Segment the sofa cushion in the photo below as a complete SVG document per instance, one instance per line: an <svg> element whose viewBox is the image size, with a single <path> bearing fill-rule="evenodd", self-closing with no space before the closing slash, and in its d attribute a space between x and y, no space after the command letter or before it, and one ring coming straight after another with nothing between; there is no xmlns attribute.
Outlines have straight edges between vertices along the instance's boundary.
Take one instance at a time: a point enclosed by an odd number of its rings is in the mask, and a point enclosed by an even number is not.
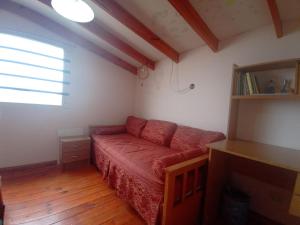
<svg viewBox="0 0 300 225"><path fill-rule="evenodd" d="M207 152L206 144L224 139L225 137L223 133L217 132L208 131L195 128L193 128L185 126L178 126L172 139L170 146L173 149L185 151L190 150L200 150L203 152Z"/></svg>
<svg viewBox="0 0 300 225"><path fill-rule="evenodd" d="M101 151L111 158L115 163L118 162L120 166L127 169L139 177L147 182L149 187L157 189L163 184L159 178L154 174L152 169L153 161L167 155L172 155L180 152L179 151L173 150L165 146L161 146L143 139L135 137L132 135L125 133L126 134L106 135L93 135L94 145L98 146ZM154 183L156 187L150 186Z"/></svg>
<svg viewBox="0 0 300 225"><path fill-rule="evenodd" d="M146 125L141 135L142 138L149 141L160 145L169 146L171 140L177 125L174 123L166 121L154 120L149 120Z"/></svg>
<svg viewBox="0 0 300 225"><path fill-rule="evenodd" d="M198 157L202 155L204 155L204 153L198 150L189 150L187 151L180 151L173 154L166 155L156 159L153 161L152 168L153 173L160 179L163 180L165 179L165 169L168 167L178 163Z"/></svg>
<svg viewBox="0 0 300 225"><path fill-rule="evenodd" d="M173 154L164 156L154 160L152 166L153 173L159 178L159 179L164 180L165 176L165 168L166 168L177 163L184 161L184 158L182 154L180 153L175 153Z"/></svg>
<svg viewBox="0 0 300 225"><path fill-rule="evenodd" d="M128 133L136 137L140 137L142 131L146 124L147 120L141 118L133 117L135 116L130 116L127 118L126 127L127 133Z"/></svg>
<svg viewBox="0 0 300 225"><path fill-rule="evenodd" d="M111 126L100 126L90 127L91 134L102 135L110 135L115 134L126 133L126 129L124 125L115 125Z"/></svg>

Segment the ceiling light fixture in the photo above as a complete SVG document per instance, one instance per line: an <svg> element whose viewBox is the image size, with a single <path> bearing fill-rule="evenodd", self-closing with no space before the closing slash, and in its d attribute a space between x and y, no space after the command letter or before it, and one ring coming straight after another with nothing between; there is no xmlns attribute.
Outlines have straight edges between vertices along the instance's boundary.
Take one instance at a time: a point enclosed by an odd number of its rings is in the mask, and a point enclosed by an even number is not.
<svg viewBox="0 0 300 225"><path fill-rule="evenodd" d="M94 18L94 13L92 9L87 3L82 0L52 0L51 3L52 6L57 13L70 20L77 22L84 23L92 21Z"/></svg>

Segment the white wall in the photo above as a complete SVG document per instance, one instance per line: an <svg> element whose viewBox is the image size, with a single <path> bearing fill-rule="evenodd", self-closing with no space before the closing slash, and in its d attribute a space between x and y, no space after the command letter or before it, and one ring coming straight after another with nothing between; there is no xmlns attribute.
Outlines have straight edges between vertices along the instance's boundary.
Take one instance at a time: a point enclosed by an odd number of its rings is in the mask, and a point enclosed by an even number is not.
<svg viewBox="0 0 300 225"><path fill-rule="evenodd" d="M127 116L133 112L133 104L135 84L135 76L76 45L69 45L68 48L71 64L70 87L66 90L70 93L70 97L65 97L65 103L63 107L36 105L4 103L0 103L0 168L54 160L58 159L58 141L57 132L66 129L67 131L79 133L87 133L89 124L105 124L124 123ZM0 10L0 30L12 29L20 32L24 32L49 38L63 43L67 43L67 41L30 22L6 12Z"/></svg>
<svg viewBox="0 0 300 225"><path fill-rule="evenodd" d="M226 133L229 106L232 72L232 64L245 65L291 58L300 58L300 23L284 23L285 35L282 39L277 39L272 26L263 27L254 31L243 34L222 42L220 52L214 53L206 46L183 54L179 64L174 66L173 77L178 72L181 88L185 88L191 83L196 83L196 88L188 93L183 95L174 92L170 86L171 60L165 60L158 63L155 71L150 73L150 77L144 81L142 87L141 82L137 82L135 109L136 114L143 117L160 119L174 121L178 123L206 129L217 130ZM254 126L248 116L253 114L258 109L248 107L243 112L245 116L242 122L244 126L244 131L239 134L244 138L252 138L259 141L274 144L300 149L300 102L287 102L283 104L275 103L271 103L271 109L264 109L261 113L263 116ZM262 128L259 133L257 123ZM260 105L260 101L255 104Z"/></svg>

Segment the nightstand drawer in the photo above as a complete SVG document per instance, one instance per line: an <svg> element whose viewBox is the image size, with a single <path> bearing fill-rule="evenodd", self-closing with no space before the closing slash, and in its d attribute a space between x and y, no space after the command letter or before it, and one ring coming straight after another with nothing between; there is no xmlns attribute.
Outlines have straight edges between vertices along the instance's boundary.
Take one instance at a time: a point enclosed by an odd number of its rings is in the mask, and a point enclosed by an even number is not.
<svg viewBox="0 0 300 225"><path fill-rule="evenodd" d="M71 151L69 152L63 152L62 157L62 159L63 163L67 163L77 161L89 159L89 151Z"/></svg>
<svg viewBox="0 0 300 225"><path fill-rule="evenodd" d="M89 150L90 148L90 141L76 141L72 142L63 142L62 145L62 151L65 152L80 151L85 150Z"/></svg>
<svg viewBox="0 0 300 225"><path fill-rule="evenodd" d="M90 161L90 154L91 142L90 137L84 136L78 136L76 137L65 137L60 139L60 161L62 165L63 163L63 168L68 165L75 165L78 161L79 165L82 161L87 161L88 165Z"/></svg>

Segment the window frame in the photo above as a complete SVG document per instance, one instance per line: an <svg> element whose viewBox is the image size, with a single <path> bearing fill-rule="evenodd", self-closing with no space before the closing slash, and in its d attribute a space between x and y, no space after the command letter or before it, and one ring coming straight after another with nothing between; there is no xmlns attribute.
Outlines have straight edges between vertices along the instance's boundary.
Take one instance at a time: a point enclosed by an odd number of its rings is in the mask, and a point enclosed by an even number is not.
<svg viewBox="0 0 300 225"><path fill-rule="evenodd" d="M23 88L5 88L0 85L0 89L4 90L5 89L17 90L24 91L32 93L37 93L41 92L42 93L57 94L61 95L61 104L54 104L27 102L0 101L0 105L7 104L13 104L32 105L56 107L63 107L65 104L65 97L70 95L69 93L65 92L66 86L71 84L68 80L67 82L65 78L71 74L70 70L66 70L66 64L70 64L71 60L67 59L66 55L68 54L66 50L68 45L63 44L59 41L35 35L8 30L4 29L0 29L0 34L15 36L16 37L26 39L30 41L39 42L43 44L52 46L63 50L63 58L60 58L38 52L23 50L25 49L20 49L16 46L15 48L11 47L1 46L3 48L22 52L46 57L63 61L63 69L58 71L63 72L62 79L61 81L57 81L53 80L34 77L18 75L16 74L7 74L7 77L17 77L31 80L36 80L48 82L56 82L62 84L62 92L54 92L42 90L28 89L24 88L24 90L19 90ZM51 68L44 67L37 64L29 64L16 61L11 63L16 63L22 65L26 65L34 67L38 67L51 70ZM3 74L5 76L6 74ZM4 61L6 60L1 60Z"/></svg>

